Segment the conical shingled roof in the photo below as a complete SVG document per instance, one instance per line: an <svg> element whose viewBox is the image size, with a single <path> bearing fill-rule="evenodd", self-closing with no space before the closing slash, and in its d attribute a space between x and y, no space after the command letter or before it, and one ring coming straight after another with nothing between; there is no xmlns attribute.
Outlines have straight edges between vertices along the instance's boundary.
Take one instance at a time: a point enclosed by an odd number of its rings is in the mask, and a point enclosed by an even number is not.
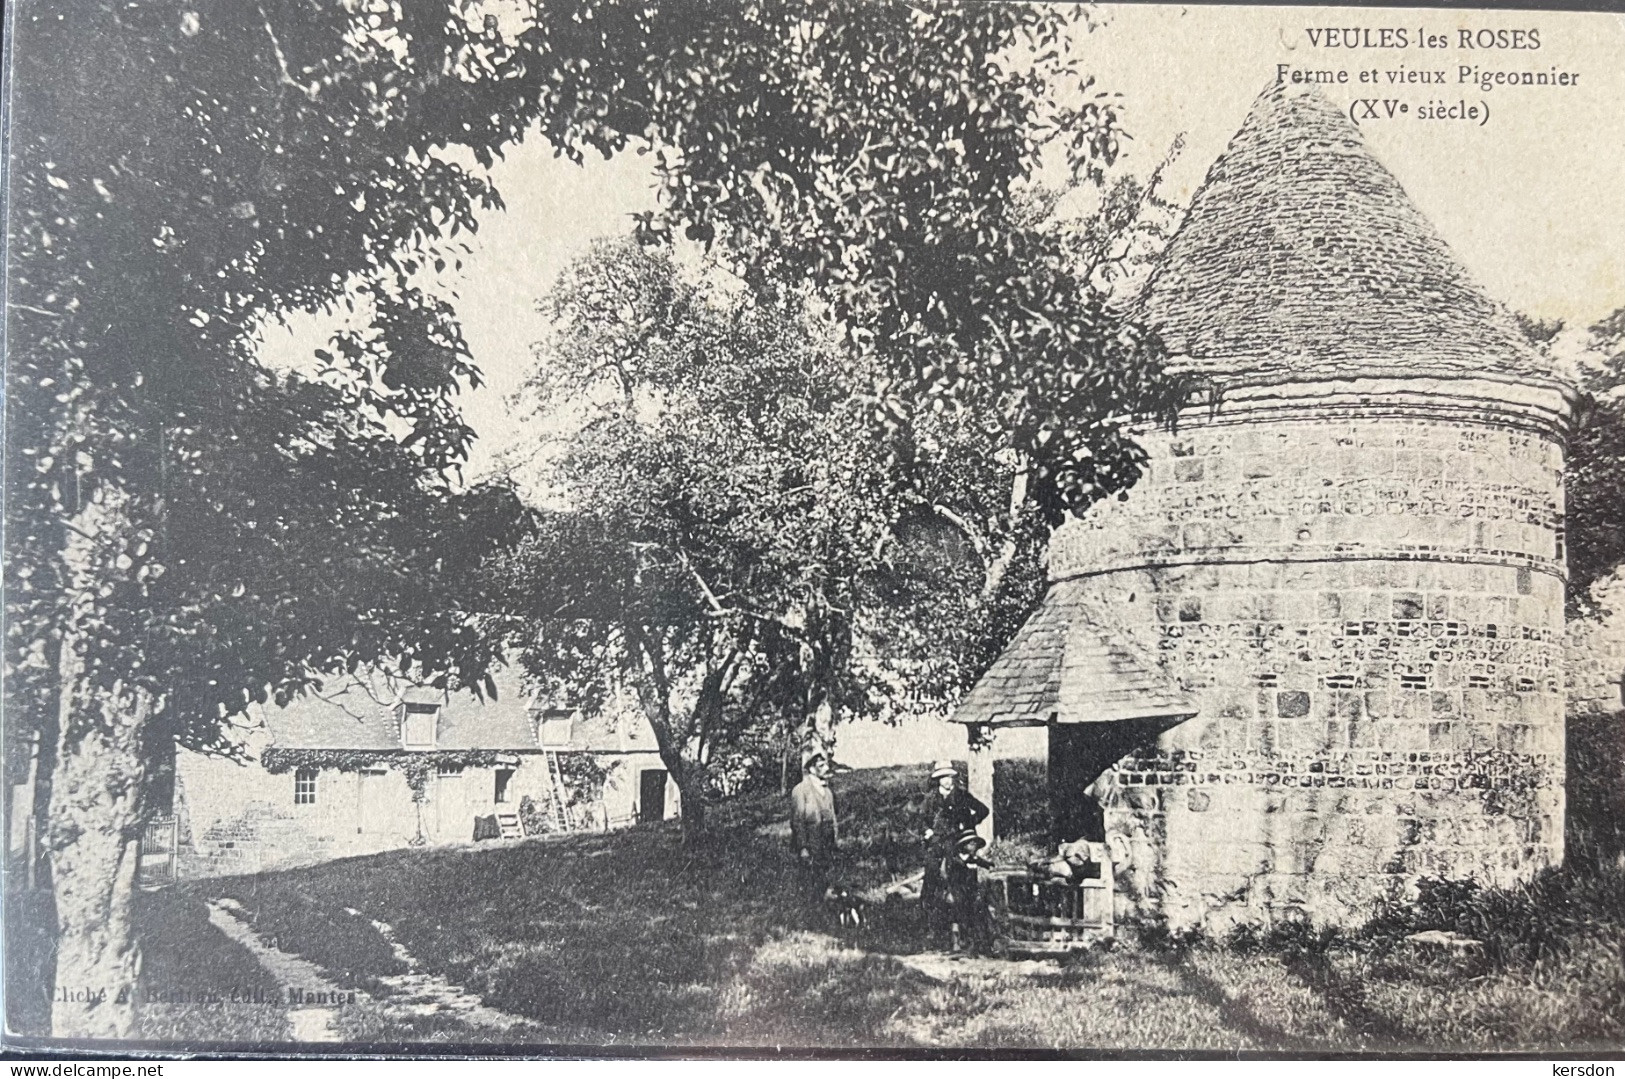
<svg viewBox="0 0 1625 1079"><path fill-rule="evenodd" d="M1137 656L1119 635L1111 635L1091 612L1083 598L1085 581L1065 581L1054 584L1041 605L957 708L952 721L1007 726L1058 723L1102 723L1151 718L1189 718L1198 709L1153 662Z"/></svg>
<svg viewBox="0 0 1625 1079"><path fill-rule="evenodd" d="M1211 169L1141 297L1139 318L1162 335L1179 366L1215 376L1222 383L1254 383L1364 377L1460 377L1497 375L1521 382L1553 383L1552 368L1524 337L1513 318L1468 276L1429 221L1416 209L1396 179L1368 152L1358 127L1316 88L1273 85L1257 99L1241 129Z"/></svg>

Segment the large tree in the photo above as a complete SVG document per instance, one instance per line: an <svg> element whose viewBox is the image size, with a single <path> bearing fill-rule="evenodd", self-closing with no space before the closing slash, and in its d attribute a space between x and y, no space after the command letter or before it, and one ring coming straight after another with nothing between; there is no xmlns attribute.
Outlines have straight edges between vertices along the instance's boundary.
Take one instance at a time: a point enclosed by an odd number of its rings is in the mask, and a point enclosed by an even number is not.
<svg viewBox="0 0 1625 1079"><path fill-rule="evenodd" d="M616 684L632 687L685 799L685 836L698 838L714 759L769 730L791 745L825 737L836 718L914 713L952 700L1005 643L1043 589L1041 556L1049 528L1036 502L1021 503L1006 426L978 424L969 408L922 409L908 421L908 467L897 467L898 426L874 424L868 410L888 376L882 355L840 339L830 313L801 290L750 288L709 263L685 276L665 250L603 240L564 273L543 305L555 324L538 351L531 406L566 434L542 440L530 482L551 504L527 539L497 570L510 618L498 620L519 639L530 670L568 696L596 707ZM1114 187L1096 215L1055 223L1056 192L1030 195L1034 226L1053 227L1075 252L1081 279L1106 276L1132 256L1156 201L1153 188L1130 180Z"/></svg>
<svg viewBox="0 0 1625 1079"><path fill-rule="evenodd" d="M165 0L31 0L14 19L7 330L7 724L38 735L60 935L59 982L124 987L138 965L127 916L147 764L162 740L217 746L221 721L257 699L293 694L322 672L384 657L474 681L490 656L458 612L470 582L439 584L440 538L465 522L493 543L508 512L499 496L463 496L455 475L469 436L453 397L477 377L448 304L425 289L424 276L458 257L457 236L501 204L481 173L442 148L465 145L482 165L532 127L569 156L642 144L658 149L666 209L642 223L649 238L678 227L729 252L752 284L813 279L857 345L884 366L872 412L893 426L893 458L906 470L918 449L912 418L937 407L963 414L1005 450L1011 487L1050 517L1133 478L1129 419L1176 405L1182 388L1161 379L1154 343L1120 326L1081 282L1062 244L1011 210L1009 192L1035 169L1044 138L1063 131L1089 163L1115 153L1115 117L1102 100L1058 106L1070 75L1056 52L1069 16L1053 7L790 1L706 5L592 0L534 5L516 29L472 6L432 2L264 0L232 11ZM327 309L353 303L363 324L304 376L267 371L253 350L258 328L282 311ZM129 1035L132 1011L109 1004L57 1012L58 1034Z"/></svg>
<svg viewBox="0 0 1625 1079"><path fill-rule="evenodd" d="M503 492L460 489L455 474L470 433L457 417L452 395L477 377L448 304L416 287L414 273L495 197L476 175L438 161L429 150L451 134L420 112L433 88L479 77L478 60L459 53L490 40L439 13L384 27L378 16L297 4L256 5L250 24L171 4L34 4L18 14L9 234L6 577L8 745L33 737L57 921L57 983L108 990L87 1006L59 1001L52 1023L57 1034L129 1036L128 992L140 963L129 926L129 898L150 767L175 743L229 752L222 722L254 701L288 698L323 673L385 658L478 681L491 655L466 618L473 579L446 552L466 538L465 558L501 541L516 508ZM317 309L344 301L367 313L307 374L274 373L256 361L257 329L286 308Z"/></svg>
<svg viewBox="0 0 1625 1079"><path fill-rule="evenodd" d="M864 377L796 296L756 303L685 279L668 254L623 241L601 243L562 277L550 304L558 322L533 379L539 409L572 413L573 428L551 452L541 477L554 506L538 514L533 533L500 564L499 588L519 617L507 621L533 674L593 707L622 685L633 691L682 796L685 838L702 836L710 768L717 755L786 715L797 729L831 712L866 713L882 702L853 657L867 578L887 543L892 520L882 448L865 424Z"/></svg>

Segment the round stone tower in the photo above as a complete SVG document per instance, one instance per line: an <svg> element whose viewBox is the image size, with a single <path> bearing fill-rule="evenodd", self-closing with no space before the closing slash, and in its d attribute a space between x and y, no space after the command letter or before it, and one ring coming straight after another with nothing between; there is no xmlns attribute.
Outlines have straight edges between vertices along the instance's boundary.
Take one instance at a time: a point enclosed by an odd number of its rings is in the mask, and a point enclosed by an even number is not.
<svg viewBox="0 0 1625 1079"><path fill-rule="evenodd" d="M1090 618L1178 680L1198 712L1115 762L1093 783L1137 906L1179 928L1308 917L1317 922L1358 923L1378 900L1426 876L1508 885L1562 859L1564 797L1562 445L1569 397L1510 316L1474 284L1345 116L1318 92L1277 86L1265 92L1205 181L1142 297L1142 321L1160 332L1179 365L1211 377L1219 405L1190 410L1175 433L1148 433L1149 471L1134 489L1060 528L1050 548L1051 593L1038 617Z"/></svg>

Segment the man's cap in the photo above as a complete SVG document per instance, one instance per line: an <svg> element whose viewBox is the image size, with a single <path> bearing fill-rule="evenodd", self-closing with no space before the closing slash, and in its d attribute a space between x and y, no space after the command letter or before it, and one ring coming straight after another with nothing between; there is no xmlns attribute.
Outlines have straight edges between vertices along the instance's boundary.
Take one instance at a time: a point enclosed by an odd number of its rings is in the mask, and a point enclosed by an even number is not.
<svg viewBox="0 0 1625 1079"><path fill-rule="evenodd" d="M988 844L973 828L966 828L955 836L954 845L956 849L963 849L969 847L974 850L979 850Z"/></svg>
<svg viewBox="0 0 1625 1079"><path fill-rule="evenodd" d="M828 754L821 750L812 750L803 757L802 768L809 768L816 762L820 760L828 761Z"/></svg>
<svg viewBox="0 0 1625 1079"><path fill-rule="evenodd" d="M934 763L930 778L935 779L946 777L957 777L958 773L953 763L947 760L939 760Z"/></svg>

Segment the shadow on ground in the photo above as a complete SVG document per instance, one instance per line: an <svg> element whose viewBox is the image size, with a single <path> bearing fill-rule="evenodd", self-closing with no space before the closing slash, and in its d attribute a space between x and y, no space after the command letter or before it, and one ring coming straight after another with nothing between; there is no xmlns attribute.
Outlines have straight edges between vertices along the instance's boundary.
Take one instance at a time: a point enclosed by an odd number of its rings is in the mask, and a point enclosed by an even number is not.
<svg viewBox="0 0 1625 1079"><path fill-rule="evenodd" d="M1593 1047L1617 1040L1625 998L1615 914L1593 910L1625 892L1625 878L1553 889L1573 909L1561 935L1567 959L1503 964L1462 979L1379 952L1352 938L1318 949L1139 940L1134 933L1065 963L949 959L925 949L911 908L875 905L861 935L836 933L831 911L796 900L781 796L744 798L712 809L713 842L685 850L675 823L644 825L617 833L398 851L259 876L191 882L143 899L138 912L149 978L178 985L255 984L254 958L207 923L206 901L229 896L262 942L316 964L331 982L376 996L375 1006L343 1013L343 1037L372 1043L493 1040L449 1014L402 1015L391 1003L408 968L530 1024L512 1032L523 1043L938 1048L1359 1051ZM841 881L854 891L875 890L920 865L905 805L926 786L926 768L843 773L834 780L843 822ZM148 1035L218 1040L286 1037L286 1015L178 1009L152 1013Z"/></svg>

